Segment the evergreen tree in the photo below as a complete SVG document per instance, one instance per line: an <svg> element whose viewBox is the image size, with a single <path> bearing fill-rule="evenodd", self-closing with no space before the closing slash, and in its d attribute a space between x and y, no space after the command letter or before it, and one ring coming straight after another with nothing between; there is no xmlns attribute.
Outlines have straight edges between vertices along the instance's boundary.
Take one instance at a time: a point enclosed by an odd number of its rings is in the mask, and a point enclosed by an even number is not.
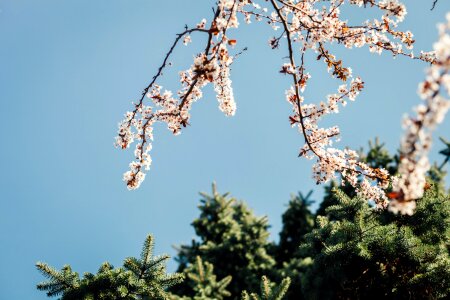
<svg viewBox="0 0 450 300"><path fill-rule="evenodd" d="M333 194L333 190L340 187L336 181L331 181L330 183L324 186L324 197L321 202L316 212L316 216L325 216L326 214L326 209L329 207L337 204L337 201ZM352 188L348 188L348 193L352 192Z"/></svg>
<svg viewBox="0 0 450 300"><path fill-rule="evenodd" d="M157 299L168 299L169 295L166 291L166 289L182 281L184 275L180 274L166 274L165 263L169 257L165 255L154 257L152 254L154 245L153 238L150 234L145 240L140 259L133 257L128 258L124 260L123 268L115 268L110 264L106 262L99 269L97 274L85 273L82 279L78 273L73 271L69 265L64 266L61 271L55 269L44 263L38 262L36 266L38 269L48 280L37 285L38 289L47 292L48 297L59 296L61 300L116 300L120 299L125 300L131 300L140 299L144 300Z"/></svg>
<svg viewBox="0 0 450 300"><path fill-rule="evenodd" d="M449 152L449 143L442 139L448 148L439 152L447 157L442 164L433 166L429 172L430 187L433 191L427 192L427 198L421 201L421 207L412 218L396 216L386 212L379 215L367 204L367 200L359 199L360 210L355 210L354 203L342 199L357 199L354 189L348 185L338 186L334 181L325 187L325 194L324 199L316 213L318 217L318 224L323 224L326 220L332 245L339 248L343 245L348 245L344 250L335 252L343 255L337 258L327 254L333 248L328 245L324 246L317 237L318 232L324 233L325 229L315 230L308 237L308 243L301 248L281 270L281 276L290 276L293 280L293 284L287 295L287 299L302 299L305 295L307 299L338 298L364 298L362 291L367 291L366 297L371 297L370 287L381 293L385 292L377 288L377 283L370 283L369 267L362 271L366 277L360 277L360 283L364 284L364 279L368 280L367 285L360 287L360 292L353 294L338 292L346 281L353 289L354 283L345 279L350 276L341 270L334 270L332 266L344 267L348 261L348 271L354 271L358 274L358 267L365 265L356 259L353 260L349 257L358 257L357 252L359 248L348 248L355 243L352 239L359 232L365 232L364 238L368 238L366 234L373 234L377 236L372 230L380 230L377 237L381 240L384 226L392 226L406 231L413 230L420 240L427 245L437 245L446 250L449 242L442 237L448 236L449 225L448 218L448 204L443 204L445 196L444 180L445 174L443 167L448 160ZM395 175L398 163L398 156L392 156L377 139L373 142L369 142L369 151L364 155L361 150L360 155L367 164L374 168L385 168ZM450 273L444 272L434 278L437 290L426 296L437 297L446 293L445 283L441 286L437 284L440 280L448 284ZM361 216L369 215L372 223L368 222L363 229L360 217L348 218L342 221L342 215L335 213L338 206L341 210ZM323 280L328 271L338 278L332 287L329 279ZM411 272L421 272L400 263L404 273ZM420 299L426 292L416 286L415 297ZM392 252L386 255L385 259L395 260L397 255L405 254ZM431 266L435 261L423 260L420 267L425 268ZM448 265L448 251L442 253L444 267ZM295 282L297 278L302 278L304 288ZM362 247L367 240L363 239L354 247ZM401 268L396 266L397 276L402 277ZM339 243L339 239L343 239L346 234L350 235L343 242ZM383 297L394 297L393 294L385 293ZM426 251L417 250L424 256ZM406 218L411 224L404 224ZM376 265L381 262L371 261ZM403 281L396 282L401 286ZM436 216L439 210L441 214ZM302 223L300 219L298 226ZM436 236L437 231L440 235Z"/></svg>
<svg viewBox="0 0 450 300"><path fill-rule="evenodd" d="M305 197L301 192L297 196L293 196L289 202L286 210L282 216L282 229L280 233L280 237L279 242L276 248L276 257L277 263L281 263L286 262L293 258L298 251L300 244L304 242L304 235L312 230L314 223L314 216L308 207L315 201L309 200L312 193L311 190Z"/></svg>
<svg viewBox="0 0 450 300"><path fill-rule="evenodd" d="M269 244L267 240L269 235L267 217L256 217L244 202L232 198L225 194L221 195L217 191L213 184L212 196L201 194L203 198L199 207L201 214L192 224L199 239L192 241L191 245L184 245L180 247L177 260L180 264L179 271L184 271L190 264L194 264L197 256L214 265L216 269L216 275L221 278L231 275L233 279L228 288L233 298L238 298L244 289L255 290L259 285L261 276L274 272L275 261L268 253ZM191 288L186 283L173 288L174 293L181 295Z"/></svg>
<svg viewBox="0 0 450 300"><path fill-rule="evenodd" d="M315 215L309 210L311 192L292 197L282 217L282 227L278 244L268 242L268 223L266 217L257 218L244 202L238 201L227 194L220 195L213 184L213 195L202 194L199 216L192 224L199 239L179 248L178 260L180 273L167 275L164 264L168 256L152 257L153 241L151 235L146 239L140 259L127 257L122 268L116 268L105 262L96 274L85 273L83 279L67 265L58 271L43 263L38 263L37 268L49 279L37 286L51 296L61 296L61 300L127 299L215 300L238 299L250 300L293 299L432 299L443 298L450 294L450 197L444 183L445 174L444 167L450 156L450 144L442 139L446 146L440 153L445 156L444 162L430 169L424 198L418 200L415 213L411 216L396 215L384 210L375 210L367 200L357 197L353 188L348 185L339 186L333 182L326 187L324 200ZM373 168L385 168L395 174L399 157L390 155L377 140L369 145L369 150L366 155L361 155L364 161ZM269 276L282 284L276 286L269 280ZM173 285L182 281L183 275L188 279L181 284ZM259 289L261 293L246 293ZM172 294L166 291L170 287Z"/></svg>
<svg viewBox="0 0 450 300"><path fill-rule="evenodd" d="M190 265L185 271L186 283L189 287L183 297L174 295L170 298L173 300L221 300L231 296L230 292L226 290L232 279L232 277L228 276L219 281L216 280L216 275L214 275L214 266L207 262L203 262L201 258L197 255L196 259L196 263Z"/></svg>
<svg viewBox="0 0 450 300"><path fill-rule="evenodd" d="M312 259L306 255L298 251L296 255L291 259L287 262L284 262L283 266L278 270L278 278L285 278L287 277L291 279L290 287L285 295L285 299L292 300L298 300L305 299L303 294L302 285L302 279L304 274L312 263Z"/></svg>
<svg viewBox="0 0 450 300"><path fill-rule="evenodd" d="M301 284L301 274L311 260L300 253L299 248L302 243L305 242L305 235L313 229L314 225L314 216L309 207L314 201L310 199L312 192L311 190L305 197L302 193L292 197L288 204L286 211L282 214L282 228L280 235L279 243L275 245L274 250L278 271L278 280L288 277L291 279L290 287L285 296L288 299L302 299Z"/></svg>
<svg viewBox="0 0 450 300"><path fill-rule="evenodd" d="M290 279L286 278L282 280L280 285L276 286L264 275L261 280L260 289L260 293L259 295L255 293L248 294L248 292L244 290L242 293L242 300L279 300L283 299L289 287L290 283Z"/></svg>
<svg viewBox="0 0 450 300"><path fill-rule="evenodd" d="M301 278L308 268L312 263L312 259L303 251L299 251L299 247L305 240L305 235L313 229L315 215L309 210L309 206L313 201L309 200L311 192L304 196L300 193L298 197L292 199L286 211L283 215L283 226L280 235L280 241L276 248L276 257L278 269L278 278L290 277L292 281L291 286L286 295L286 299L303 299L301 283ZM365 154L362 148L359 152L362 160L373 168L384 168L389 170L389 172L395 173L396 169L397 157L392 157L380 141L376 139L373 141L369 141L369 149ZM335 196L333 190L337 188L353 198L356 194L353 187L347 184L340 186L333 180L331 183L325 186L325 194L316 213L316 216L326 215L326 209L339 203ZM333 217L328 215L328 219Z"/></svg>
<svg viewBox="0 0 450 300"><path fill-rule="evenodd" d="M319 216L317 220L318 227L309 234L303 248L311 257L313 261L303 278L303 292L307 299L363 299L367 298L412 299L429 299L442 298L450 294L450 260L448 251L450 232L450 197L440 192L439 188L436 186L427 190L423 198L418 201L415 214L411 216L395 215L386 211L375 211L364 199L348 197L345 193L335 189L337 204L326 209L329 216Z"/></svg>

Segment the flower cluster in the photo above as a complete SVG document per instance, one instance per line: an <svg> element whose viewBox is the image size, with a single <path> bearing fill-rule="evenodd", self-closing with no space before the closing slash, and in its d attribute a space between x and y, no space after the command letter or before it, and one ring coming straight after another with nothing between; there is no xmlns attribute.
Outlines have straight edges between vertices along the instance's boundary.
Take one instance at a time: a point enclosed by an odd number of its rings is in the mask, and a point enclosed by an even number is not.
<svg viewBox="0 0 450 300"><path fill-rule="evenodd" d="M422 197L426 183L425 175L430 167L427 155L431 147L432 138L431 134L436 125L442 122L446 113L450 107L450 100L447 99L450 94L450 12L447 16L447 23L439 25L439 41L434 45L435 55L435 63L428 68L426 80L419 85L418 93L425 102L415 107L416 116L412 117L406 117L402 123L406 130L401 143L401 152L399 168L399 172L400 178L393 183L394 193L394 198L389 205L390 210L404 214L412 214L416 206L415 200Z"/></svg>
<svg viewBox="0 0 450 300"><path fill-rule="evenodd" d="M186 28L184 32L180 33L164 59L163 63L149 85L145 88L139 101L134 104L134 110L126 113L124 120L119 123L119 128L115 143L118 148L127 149L132 143L136 143L134 154L135 160L130 163L130 170L125 173L123 178L129 189L137 189L145 178L144 170L149 170L151 163L151 157L149 153L152 147L154 123L160 122L165 123L170 131L177 136L183 128L189 125L191 105L202 97L202 88L211 83L216 91L220 109L228 116L234 116L236 109L230 77L230 66L234 59L229 53L227 47L235 45L237 40L228 39L227 32L230 28L237 28L239 24L237 14L241 7L251 3L246 0L219 0L213 19L208 29L206 19L201 20L194 28ZM172 53L180 41L186 45L192 42L191 33L202 33L208 36L204 52L195 55L193 65L189 69L179 73L181 87L175 95L171 91L163 90L161 86L156 83L165 68Z"/></svg>
<svg viewBox="0 0 450 300"><path fill-rule="evenodd" d="M403 56L431 63L437 68L442 68L443 46L436 46L438 61L434 52L422 52L416 57L412 52L414 41L412 32L397 30L399 23L405 19L406 7L397 0L267 0L261 3L270 4L271 8L262 7L256 0L218 0L209 28L204 18L195 28L184 30L177 38L167 54L162 65L133 111L128 113L120 124L116 145L121 148L127 148L132 142L137 142L135 153L136 160L130 165L130 170L123 177L130 189L137 188L144 178L142 170L148 168L151 160L149 155L153 124L157 122L164 122L173 133L177 134L189 124L192 104L202 96L202 88L211 82L214 87L220 110L228 116L234 115L236 110L230 76L230 67L235 57L229 54L230 49L237 41L228 37L228 29L239 27L239 15L248 23L255 21L266 21L278 34L269 40L270 48L279 48L283 41L287 43L288 58L279 71L292 79L291 87L286 91L286 98L293 108L289 119L291 125L297 128L306 142L300 150L300 156L315 160L313 167L313 177L318 184L338 177L355 187L359 194L376 202L379 207L387 207L387 198L384 191L392 181L401 185L403 179L397 180L389 175L386 170L372 168L359 161L358 153L349 149L341 150L332 146L339 138L340 131L337 125L326 129L318 125L324 115L336 113L350 101L354 101L365 85L361 78L353 76L353 70L331 53L328 47L332 43L341 45L349 49L367 46L370 52L380 53L387 52L394 56ZM208 37L204 51L196 56L190 69L180 73L181 88L174 97L170 91L164 91L156 82L179 40L188 45L194 32L205 33ZM303 95L311 76L307 71L305 55L312 52L324 64L330 75L339 82L337 92L326 96L326 100L319 103L306 102ZM346 5L378 10L381 15L377 18L354 25L341 16L341 8ZM449 81L447 77L441 76L438 82L434 71L422 95L428 95L436 83ZM437 113L438 107L442 107L434 94L432 111ZM143 102L150 99L149 105Z"/></svg>
<svg viewBox="0 0 450 300"><path fill-rule="evenodd" d="M364 87L364 82L358 77L353 77L352 70L326 48L329 43L338 43L348 48L368 46L369 51L377 53L389 52L394 56L401 55L433 63L435 56L431 53L422 53L418 57L402 49L411 50L414 42L412 33L395 30L399 23L403 21L406 14L406 7L398 1L353 0L349 1L350 5L375 7L383 13L379 19L368 20L360 24L350 24L347 20L341 19L341 7L345 4L343 0L330 0L326 6L322 0L301 1L276 0L270 1L275 11L263 18L263 12L249 13L267 21L274 27L283 28L283 34L268 41L272 48L279 48L280 41L286 36L288 47L289 61L282 66L280 72L292 77L293 83L290 89L286 91L286 99L292 104L293 112L289 119L292 126L296 126L306 141L300 151L300 155L316 161L313 167L313 177L317 183L323 183L338 177L355 187L358 193L365 198L374 200L379 207L386 207L388 202L385 191L392 179L385 169L374 169L360 161L357 153L349 149L341 150L333 147L333 143L338 140L340 131L337 125L327 128L320 127L319 123L322 117L328 114L339 112L341 106L345 106L348 100L354 101ZM303 94L310 76L304 58L307 51L316 53L318 60L322 60L331 76L345 83L339 86L337 93L328 95L325 101L318 103L306 103ZM300 48L300 53L296 53L296 48ZM299 57L299 64L295 63Z"/></svg>

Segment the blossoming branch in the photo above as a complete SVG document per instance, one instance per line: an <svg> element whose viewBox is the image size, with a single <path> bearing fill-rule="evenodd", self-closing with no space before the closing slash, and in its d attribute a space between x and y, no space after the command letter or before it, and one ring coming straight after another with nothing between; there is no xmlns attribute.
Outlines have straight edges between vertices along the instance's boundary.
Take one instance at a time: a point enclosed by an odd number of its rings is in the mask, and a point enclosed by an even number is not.
<svg viewBox="0 0 450 300"><path fill-rule="evenodd" d="M177 36L157 72L134 106L133 110L126 113L124 119L119 125L116 146L125 149L135 142L135 160L130 163L130 169L123 176L129 190L139 188L151 163L150 151L153 139L153 127L156 122L162 122L176 135L189 124L191 105L202 97L202 88L209 84L214 86L220 110L227 116L233 116L236 109L230 77L230 67L237 55L229 54L236 41L228 31L238 28L242 20L249 24L254 21L264 21L280 34L269 39L269 47L276 49L286 42L288 61L280 67L280 72L290 77L293 84L286 90L286 99L292 106L292 112L288 119L304 138L305 144L299 151L299 155L314 160L313 176L317 183L323 183L338 177L354 186L360 195L373 200L381 207L386 207L388 200L384 191L394 179L385 169L374 169L360 161L357 152L349 149L342 150L331 147L339 137L340 131L338 126L324 128L319 125L321 118L328 114L336 113L350 101L354 101L364 87L363 79L353 75L352 69L330 51L329 46L334 43L349 49L367 46L370 52L381 54L384 50L394 56L402 56L431 63L435 60L435 54L422 52L416 56L412 52L414 41L412 32L397 30L398 24L404 20L406 13L405 5L395 0L260 0L218 0L213 11L213 16L210 22L204 19L194 27L187 28ZM166 67L174 49L182 42L186 45L191 43L193 34L205 34L207 38L204 50L195 57L191 68L179 73L181 87L176 93L163 89L157 82ZM329 94L320 104L309 103L304 99L303 94L311 77L305 57L306 52L312 52L322 61L332 77L341 83L336 93ZM378 18L355 24L341 17L341 9L344 5L380 11Z"/></svg>
<svg viewBox="0 0 450 300"><path fill-rule="evenodd" d="M432 137L431 133L435 129L436 125L442 122L450 106L450 100L448 99L450 95L450 12L447 15L447 22L438 26L439 32L439 40L434 46L436 57L435 63L430 66L427 72L426 80L419 85L418 93L425 102L415 107L416 117L407 117L403 120L403 124L406 130L401 142L400 161L399 168L400 178L395 178L393 182L394 194L393 200L390 203L390 210L404 214L412 214L416 206L415 200L422 197L426 183L425 173L429 170L430 166L428 159L428 153L431 147Z"/></svg>

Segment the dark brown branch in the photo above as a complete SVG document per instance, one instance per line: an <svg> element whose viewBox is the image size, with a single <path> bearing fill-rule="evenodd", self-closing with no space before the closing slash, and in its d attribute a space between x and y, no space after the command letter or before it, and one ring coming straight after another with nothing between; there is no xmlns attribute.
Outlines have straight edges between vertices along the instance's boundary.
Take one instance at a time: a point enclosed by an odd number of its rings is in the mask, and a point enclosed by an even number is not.
<svg viewBox="0 0 450 300"><path fill-rule="evenodd" d="M295 72L291 74L293 78L296 97L296 104L298 109L299 119L302 131L305 141L308 145L311 150L319 159L321 158L316 152L309 140L306 131L304 123L304 118L302 114L300 99L299 91L297 74ZM282 14L282 13L275 0L271 0L271 2L278 15L282 23L287 36L288 49L289 53L289 59L292 66L295 70L296 68L291 37L290 31L285 19Z"/></svg>
<svg viewBox="0 0 450 300"><path fill-rule="evenodd" d="M156 81L161 75L163 70L166 66L169 58L176 47L181 38L187 34L198 31L199 32L204 32L209 33L209 31L205 29L195 28L191 28L193 29L187 29L183 32L178 34L174 42L169 50L166 55L161 66L159 68L157 72L152 79L152 80L148 85L143 91L141 97L138 102L139 103L135 105L135 108L132 113L132 118L131 116L129 123L128 121L128 126L130 126L131 122L134 118L138 110L142 105L144 99L150 88L154 85Z"/></svg>
<svg viewBox="0 0 450 300"><path fill-rule="evenodd" d="M431 10L433 10L435 8L438 1L439 0L434 0L434 2L433 2Z"/></svg>
<svg viewBox="0 0 450 300"><path fill-rule="evenodd" d="M320 156L312 145L313 143L309 140L304 123L304 117L301 109L300 94L299 90L297 73L291 73L294 81L295 92L296 96L296 104L298 111L298 115L301 128L305 141L309 149L306 151L312 151L319 161L323 161L327 163L332 163L325 157ZM276 0L270 0L276 12L282 23L287 36L287 40L289 56L289 59L293 69L296 70L297 68L295 62L293 48L292 44L291 33L288 27L288 24L276 2ZM363 175L374 180L379 178L375 175L371 175L357 169L350 168L346 166L341 166L341 169L356 173L357 174ZM302 56L302 62L301 71L303 77L303 68L304 50ZM277 0L282 3L285 4L285 2L281 0ZM288 6L293 7L293 6L286 4Z"/></svg>
<svg viewBox="0 0 450 300"><path fill-rule="evenodd" d="M163 70L164 69L171 54L182 37L196 31L204 32L208 33L208 38L204 53L207 58L211 49L212 41L214 35L213 30L213 24L222 11L217 6L210 30L197 28L187 29L183 32L177 35L177 37L166 55L162 64L158 70L157 74L153 78L149 85L144 90L138 104L136 106L131 119L127 125L131 127L131 122L134 118L138 110L141 106L146 95L150 89L161 75ZM144 147L147 142L146 135L146 131L150 121L163 115L156 115L153 113L148 117L143 125L143 131L141 135L142 139L140 146L139 156L135 158L142 163L144 151ZM178 107L178 112L174 115L181 115L181 111L188 101L189 97L199 80L198 75L196 75L185 94L181 97L181 101ZM134 179L141 170L141 164L137 168L137 172L133 176ZM224 37L228 26L226 26L222 33ZM186 126L188 121L182 120L182 125ZM231 11L227 24L229 24L232 15ZM218 45L223 42L223 36L221 41ZM213 60L212 56L208 61Z"/></svg>

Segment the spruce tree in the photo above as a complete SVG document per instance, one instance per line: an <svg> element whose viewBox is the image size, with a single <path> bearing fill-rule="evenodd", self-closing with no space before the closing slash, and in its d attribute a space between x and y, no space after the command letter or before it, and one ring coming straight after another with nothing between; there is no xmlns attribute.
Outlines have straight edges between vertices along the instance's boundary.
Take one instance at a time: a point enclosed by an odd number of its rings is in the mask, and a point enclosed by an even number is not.
<svg viewBox="0 0 450 300"><path fill-rule="evenodd" d="M418 200L415 214L411 216L395 215L386 211L377 211L367 203L367 199L351 198L339 189L335 189L337 204L326 209L329 216L319 216L317 220L318 227L309 234L303 248L311 257L313 262L303 276L302 287L306 299L371 299L375 298L402 299L431 299L442 298L450 294L450 260L448 251L450 232L450 196L442 193L436 185L425 192L424 198Z"/></svg>
<svg viewBox="0 0 450 300"><path fill-rule="evenodd" d="M260 294L254 293L249 294L245 289L242 293L241 300L279 300L283 299L288 289L290 284L290 278L285 278L281 281L280 285L277 286L270 281L266 276L263 276L261 280L260 287Z"/></svg>
<svg viewBox="0 0 450 300"><path fill-rule="evenodd" d="M290 287L285 296L286 299L302 299L301 284L301 274L310 261L310 259L304 256L299 250L300 245L305 241L305 235L313 229L314 225L314 216L309 207L314 201L310 199L312 192L312 190L304 196L301 192L296 196L292 196L287 208L282 217L282 229L280 232L280 238L278 244L275 245L273 250L277 265L277 280L288 277L291 279Z"/></svg>
<svg viewBox="0 0 450 300"><path fill-rule="evenodd" d="M307 235L307 242L302 247L300 254L303 259L293 258L288 266L291 272L297 272L302 279L303 296L308 299L394 298L399 299L405 298L416 299L442 297L448 293L450 277L448 246L450 234L449 211L449 199L444 186L444 166L449 156L449 143L442 139L447 148L439 152L445 156L444 162L439 165L435 164L429 171L428 190L423 199L419 200L417 210L413 216L398 216L385 211L377 212L368 204L367 199L357 198L354 190L348 185L339 186L334 182L326 186L324 200L317 212L316 229ZM373 168L386 168L392 175L396 173L399 157L391 155L377 139L370 143L367 154L360 153L364 161ZM288 299L301 299L296 296Z"/></svg>
<svg viewBox="0 0 450 300"><path fill-rule="evenodd" d="M213 184L213 195L202 194L199 217L192 224L198 237L190 244L179 247L178 261L180 274L166 275L164 263L168 256L152 257L153 241L151 235L146 239L140 259L128 258L120 269L104 262L97 274L84 273L83 279L67 265L58 271L43 263L38 263L37 268L49 279L37 286L51 296L59 296L62 300L124 299L219 300L234 299L257 300L280 299L434 299L446 297L450 292L450 197L444 183L445 174L444 167L450 156L450 144L442 139L446 146L440 153L445 156L443 163L433 165L429 172L427 188L423 198L417 201L417 209L412 216L396 215L384 210L376 210L367 200L357 197L353 188L348 185L339 186L333 182L327 186L324 200L315 216L309 209L311 192L304 196L300 193L291 199L282 218L283 225L278 244L268 242L268 223L265 217L256 217L246 204L226 194L219 194ZM377 140L370 144L367 154L361 155L366 163L374 168L385 168L395 174L399 157L390 155ZM281 283L278 287L269 280L268 276ZM187 278L182 284L174 285L182 280L183 275ZM260 293L246 293L260 289Z"/></svg>
<svg viewBox="0 0 450 300"><path fill-rule="evenodd" d="M276 257L277 263L281 263L286 262L293 258L298 251L300 244L304 242L304 235L312 230L314 223L314 216L309 207L314 201L310 199L312 192L311 190L305 197L301 192L296 196L292 196L287 208L282 217L282 229L279 235L280 237L278 245L276 247Z"/></svg>
<svg viewBox="0 0 450 300"><path fill-rule="evenodd" d="M172 295L171 300L223 300L231 295L227 288L233 278L229 275L218 282L214 273L214 266L208 262L204 262L198 255L194 264L192 264L185 270L186 284L189 288L186 289L186 293L182 296Z"/></svg>
<svg viewBox="0 0 450 300"><path fill-rule="evenodd" d="M154 257L152 254L154 245L153 238L150 234L146 239L142 250L140 258L130 257L125 259L123 267L115 268L107 262L102 265L96 274L85 273L81 279L79 274L73 271L69 265L65 265L60 272L44 263L38 262L36 265L38 269L48 280L37 285L38 290L46 291L49 297L56 296L60 296L60 300L133 300L168 299L169 295L165 290L183 280L183 274L166 274L165 263L169 257L165 255Z"/></svg>
<svg viewBox="0 0 450 300"><path fill-rule="evenodd" d="M227 194L219 194L213 184L212 196L202 193L203 198L199 207L200 215L192 224L199 239L192 241L191 245L184 245L180 247L177 259L180 264L179 271L183 271L191 264L195 264L196 257L200 256L203 260L213 264L218 278L229 276L233 278L228 288L233 298L239 298L242 290L255 290L259 285L261 276L274 272L275 261L268 253L269 244L268 239L268 225L266 217L256 217L244 202L234 199ZM186 283L179 286L174 287L173 292L179 295L186 292L189 288Z"/></svg>
<svg viewBox="0 0 450 300"><path fill-rule="evenodd" d="M334 299L373 298L418 299L429 298L433 299L443 297L449 293L450 279L449 239L450 235L450 209L449 196L444 187L444 166L448 159L448 153L444 149L440 153L447 156L442 164L433 166L429 171L428 188L423 198L417 201L418 206L413 216L395 215L386 211L377 211L367 203L367 199L361 199L354 196L354 192L348 190L348 186L329 185L325 198L327 202L317 214L316 227L307 237L307 241L302 247L303 254L311 256L311 262L302 276L303 292L307 299ZM362 157L366 163L375 168L383 167L395 174L398 163L398 156L391 156L376 139L375 143L369 143L369 153ZM448 149L449 145L442 139Z"/></svg>

